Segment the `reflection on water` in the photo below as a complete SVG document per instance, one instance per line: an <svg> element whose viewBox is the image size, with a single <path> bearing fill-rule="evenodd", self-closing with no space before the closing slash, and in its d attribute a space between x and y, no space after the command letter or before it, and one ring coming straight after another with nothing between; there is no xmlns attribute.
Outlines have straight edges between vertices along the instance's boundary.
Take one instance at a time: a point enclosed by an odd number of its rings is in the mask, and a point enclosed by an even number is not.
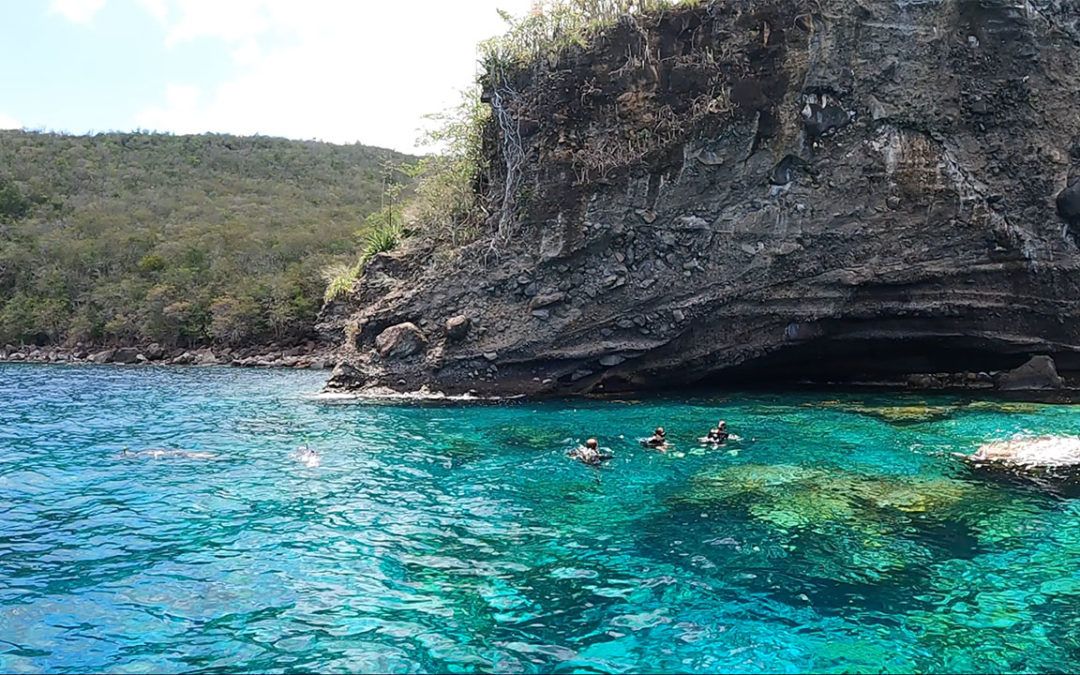
<svg viewBox="0 0 1080 675"><path fill-rule="evenodd" d="M1080 666L1080 503L1058 494L980 479L950 455L1014 434L1076 433L1073 407L897 396L731 394L717 399L390 406L314 400L321 374L251 371L1 366L0 379L0 672L156 671L506 671L1033 672L1073 670ZM563 453L592 435L617 456L600 470L567 459ZM705 451L695 441L722 418L744 441ZM674 447L668 455L647 450L634 441L662 423ZM316 450L319 463L296 460L300 445ZM122 449L171 451L124 457Z"/></svg>

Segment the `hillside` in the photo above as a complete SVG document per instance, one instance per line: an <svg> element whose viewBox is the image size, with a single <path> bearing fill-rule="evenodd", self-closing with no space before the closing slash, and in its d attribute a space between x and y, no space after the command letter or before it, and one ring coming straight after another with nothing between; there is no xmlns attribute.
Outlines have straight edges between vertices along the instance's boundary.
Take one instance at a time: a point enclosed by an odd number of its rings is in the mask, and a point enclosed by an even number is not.
<svg viewBox="0 0 1080 675"><path fill-rule="evenodd" d="M396 166L412 158L384 149L268 138L221 135L178 136L140 133L109 133L85 137L0 130L0 343L70 344L78 341L101 344L160 343L165 346L291 342L308 338L325 289L323 269L355 263L359 232L365 228L365 217L380 208L389 160Z"/></svg>

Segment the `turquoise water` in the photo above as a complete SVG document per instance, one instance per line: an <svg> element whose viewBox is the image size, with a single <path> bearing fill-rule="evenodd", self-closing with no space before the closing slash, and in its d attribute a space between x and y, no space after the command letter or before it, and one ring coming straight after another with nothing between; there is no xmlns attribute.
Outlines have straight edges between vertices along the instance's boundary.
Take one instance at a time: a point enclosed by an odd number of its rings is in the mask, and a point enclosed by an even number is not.
<svg viewBox="0 0 1080 675"><path fill-rule="evenodd" d="M490 405L369 405L315 400L323 373L0 365L0 672L251 671L840 672L1075 671L1080 661L1080 502L1028 487L980 480L948 454L1017 433L1073 433L1080 418L1073 407L953 399L824 394L752 394L688 400L576 401ZM563 452L593 434L618 457L600 471L573 462ZM693 439L722 417L745 440L716 451L699 451ZM657 424L664 424L677 448L665 456L635 444ZM122 448L211 452L216 458L122 457ZM289 455L304 442L321 452L321 466L307 467Z"/></svg>

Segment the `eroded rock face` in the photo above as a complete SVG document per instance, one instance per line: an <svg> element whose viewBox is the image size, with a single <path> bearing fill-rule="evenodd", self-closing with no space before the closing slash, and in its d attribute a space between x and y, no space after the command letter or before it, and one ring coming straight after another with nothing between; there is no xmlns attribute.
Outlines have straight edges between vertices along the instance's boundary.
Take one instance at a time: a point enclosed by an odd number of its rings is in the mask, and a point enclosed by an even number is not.
<svg viewBox="0 0 1080 675"><path fill-rule="evenodd" d="M521 138L505 145L493 126L490 229L507 236L478 242L447 264L421 245L370 264L346 310L363 329L347 353L366 383L413 390L424 384L446 392L561 394L749 381L904 381L911 373L996 372L1014 369L1036 354L1051 355L1065 376L1080 369L1080 266L1068 189L1080 176L1075 92L1080 88L1080 10L1062 0L938 0L927 2L824 0L727 1L625 21L594 45L522 75L501 91L496 115L517 123ZM405 321L433 321L465 312L473 318L466 342L434 330L426 352L407 359L381 358L380 332ZM505 161L519 139L524 162Z"/></svg>

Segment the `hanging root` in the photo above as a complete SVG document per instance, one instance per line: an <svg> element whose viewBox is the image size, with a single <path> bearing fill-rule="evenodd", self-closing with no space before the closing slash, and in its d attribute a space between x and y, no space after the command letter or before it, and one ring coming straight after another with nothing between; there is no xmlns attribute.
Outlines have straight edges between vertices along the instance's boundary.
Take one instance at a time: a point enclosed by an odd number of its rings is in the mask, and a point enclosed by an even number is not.
<svg viewBox="0 0 1080 675"><path fill-rule="evenodd" d="M505 86L495 87L492 97L491 105L499 127L503 153L506 165L506 172L502 202L500 208L497 233L497 240L504 241L511 235L516 218L515 214L520 182L525 159L518 125L507 108L506 101L512 101L518 97L518 93Z"/></svg>

